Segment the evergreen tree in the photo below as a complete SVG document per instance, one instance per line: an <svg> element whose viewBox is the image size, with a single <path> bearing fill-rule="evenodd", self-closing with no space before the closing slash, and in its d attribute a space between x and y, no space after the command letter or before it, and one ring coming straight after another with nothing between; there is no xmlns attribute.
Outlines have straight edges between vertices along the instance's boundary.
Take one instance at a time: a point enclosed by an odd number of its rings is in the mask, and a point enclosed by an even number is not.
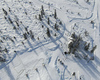
<svg viewBox="0 0 100 80"><path fill-rule="evenodd" d="M42 11L41 9L43 15L45 15L44 10L43 4L41 7Z"/></svg>
<svg viewBox="0 0 100 80"><path fill-rule="evenodd" d="M47 28L47 36L50 37L51 36L50 33L49 28Z"/></svg>
<svg viewBox="0 0 100 80"><path fill-rule="evenodd" d="M57 16L56 10L55 8L54 17L56 20Z"/></svg>
<svg viewBox="0 0 100 80"><path fill-rule="evenodd" d="M89 45L86 45L84 49L87 51L89 49L90 45L90 43L87 44Z"/></svg>
<svg viewBox="0 0 100 80"><path fill-rule="evenodd" d="M91 51L92 54L97 47L97 45L95 45Z"/></svg>
<svg viewBox="0 0 100 80"><path fill-rule="evenodd" d="M8 14L6 10L5 11L3 7L2 9L5 15L7 15Z"/></svg>
<svg viewBox="0 0 100 80"><path fill-rule="evenodd" d="M50 23L49 17L48 16L48 26Z"/></svg>
<svg viewBox="0 0 100 80"><path fill-rule="evenodd" d="M33 40L34 38L34 36L32 31L30 29L30 35Z"/></svg>
<svg viewBox="0 0 100 80"><path fill-rule="evenodd" d="M15 21L17 26L19 27L19 25L17 21Z"/></svg>
<svg viewBox="0 0 100 80"><path fill-rule="evenodd" d="M39 13L39 20L42 21L41 15Z"/></svg>
<svg viewBox="0 0 100 80"><path fill-rule="evenodd" d="M25 33L23 35L25 40L26 38L27 40L27 34Z"/></svg>
<svg viewBox="0 0 100 80"><path fill-rule="evenodd" d="M8 53L8 51L6 47L4 51L7 53Z"/></svg>
<svg viewBox="0 0 100 80"><path fill-rule="evenodd" d="M41 16L43 19L43 11L41 9Z"/></svg>
<svg viewBox="0 0 100 80"><path fill-rule="evenodd" d="M59 28L58 30L58 26L55 22L55 28L58 32Z"/></svg>
<svg viewBox="0 0 100 80"><path fill-rule="evenodd" d="M13 23L11 19L8 17L9 22L12 24Z"/></svg>
<svg viewBox="0 0 100 80"><path fill-rule="evenodd" d="M89 2L89 0L86 1Z"/></svg>
<svg viewBox="0 0 100 80"><path fill-rule="evenodd" d="M60 20L59 24L62 25L62 22Z"/></svg>

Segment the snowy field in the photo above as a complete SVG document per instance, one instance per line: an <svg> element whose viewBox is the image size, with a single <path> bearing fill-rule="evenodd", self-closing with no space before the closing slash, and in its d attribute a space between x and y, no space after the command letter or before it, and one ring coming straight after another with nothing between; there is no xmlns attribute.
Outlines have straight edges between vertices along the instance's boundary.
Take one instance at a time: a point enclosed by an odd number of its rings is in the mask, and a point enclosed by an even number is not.
<svg viewBox="0 0 100 80"><path fill-rule="evenodd" d="M100 80L100 1L98 0L0 0L0 80Z"/></svg>

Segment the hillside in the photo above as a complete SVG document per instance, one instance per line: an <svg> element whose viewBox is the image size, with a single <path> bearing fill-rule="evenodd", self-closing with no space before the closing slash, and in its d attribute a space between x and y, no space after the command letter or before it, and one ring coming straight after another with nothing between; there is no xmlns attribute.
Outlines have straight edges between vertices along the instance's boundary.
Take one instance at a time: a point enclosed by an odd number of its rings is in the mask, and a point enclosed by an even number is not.
<svg viewBox="0 0 100 80"><path fill-rule="evenodd" d="M99 55L100 49L100 1L98 0L0 0L0 80L99 80L100 78L100 53Z"/></svg>

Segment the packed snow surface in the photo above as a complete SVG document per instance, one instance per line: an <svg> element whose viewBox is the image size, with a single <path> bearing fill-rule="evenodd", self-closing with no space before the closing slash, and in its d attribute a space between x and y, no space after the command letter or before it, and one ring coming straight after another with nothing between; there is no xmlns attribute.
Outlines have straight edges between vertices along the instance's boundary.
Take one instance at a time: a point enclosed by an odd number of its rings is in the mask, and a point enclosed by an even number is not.
<svg viewBox="0 0 100 80"><path fill-rule="evenodd" d="M0 0L0 80L100 80L100 0ZM85 50L86 45L88 45L89 50ZM94 52L93 48L95 48ZM71 36L74 35L74 37ZM70 43L71 47L69 45Z"/></svg>

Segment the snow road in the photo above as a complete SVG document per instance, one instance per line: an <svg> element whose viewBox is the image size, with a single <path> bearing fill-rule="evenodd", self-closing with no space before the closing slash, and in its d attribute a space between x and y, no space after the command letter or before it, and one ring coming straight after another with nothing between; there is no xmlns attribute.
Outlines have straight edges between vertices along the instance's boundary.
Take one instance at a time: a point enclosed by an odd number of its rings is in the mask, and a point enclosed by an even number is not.
<svg viewBox="0 0 100 80"><path fill-rule="evenodd" d="M39 80L90 80L99 80L100 78L100 53L99 55L100 49L99 51L100 45L100 1L98 0L92 0L88 2L87 3L86 0L36 0L1 0L0 3L0 50L3 50L3 52L0 52L0 56L2 56L6 58L6 62L0 62L0 80L34 80L32 79ZM68 45L71 40L71 36L74 31L77 35L81 35L82 39L83 39L83 43L86 42L91 43L89 51L96 45L97 45L97 49L95 50L93 54L92 54L88 51L85 51L81 48L83 48L83 44L81 42L81 45L80 50L76 52L79 53L79 57L77 59L73 54L67 55L65 55L64 52L68 52ZM43 5L45 13L45 15L42 21L39 21L38 16L40 14L41 10L41 5ZM29 33L28 33L31 29L34 34L34 39L32 39L30 35L27 35L27 40L24 39L23 36L24 33L31 34ZM86 56L87 54L89 58L94 57L94 60L88 61L84 59L85 54ZM48 27L50 30L51 36L49 39L47 35L46 36L47 30ZM54 19L54 12L55 8L57 12L57 19ZM56 30L54 26L56 22L59 27L59 31ZM2 10L3 7L8 13L8 16L7 14L6 16ZM50 25L48 25L48 16L50 19ZM13 22L13 24L10 23L9 19L10 17ZM89 36L85 36L85 32L87 32ZM4 52L5 48L9 51L8 52ZM62 25L60 25L60 20L62 23ZM17 20L18 24L16 22Z"/></svg>

